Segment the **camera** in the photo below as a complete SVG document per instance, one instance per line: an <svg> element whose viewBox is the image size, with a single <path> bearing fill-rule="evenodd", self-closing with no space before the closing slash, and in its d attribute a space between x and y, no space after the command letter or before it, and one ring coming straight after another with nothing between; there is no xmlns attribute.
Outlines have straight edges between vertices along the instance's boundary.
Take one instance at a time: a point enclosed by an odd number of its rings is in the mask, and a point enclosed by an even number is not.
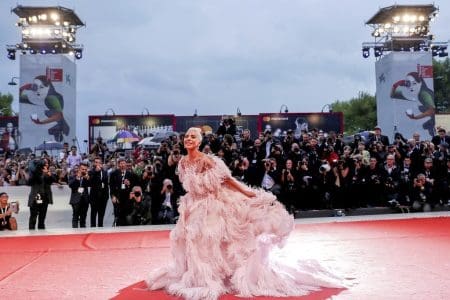
<svg viewBox="0 0 450 300"><path fill-rule="evenodd" d="M11 211L17 214L19 211L19 207L18 202L11 202L10 205Z"/></svg>
<svg viewBox="0 0 450 300"><path fill-rule="evenodd" d="M169 184L168 186L167 184L167 189L172 189L173 187L173 186Z"/></svg>
<svg viewBox="0 0 450 300"><path fill-rule="evenodd" d="M142 195L140 191L135 191L134 194L135 197L140 197Z"/></svg>
<svg viewBox="0 0 450 300"><path fill-rule="evenodd" d="M319 172L324 173L328 172L328 170L329 172L331 168L329 164L327 163L322 164L319 168Z"/></svg>

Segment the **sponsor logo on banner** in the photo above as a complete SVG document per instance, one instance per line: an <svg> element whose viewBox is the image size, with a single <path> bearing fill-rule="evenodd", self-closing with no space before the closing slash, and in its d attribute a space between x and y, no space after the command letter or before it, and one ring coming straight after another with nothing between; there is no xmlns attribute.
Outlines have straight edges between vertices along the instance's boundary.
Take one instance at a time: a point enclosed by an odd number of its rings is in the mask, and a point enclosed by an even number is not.
<svg viewBox="0 0 450 300"><path fill-rule="evenodd" d="M53 82L62 82L63 78L63 69L61 68L48 68L47 66L46 71L46 75L47 79Z"/></svg>
<svg viewBox="0 0 450 300"><path fill-rule="evenodd" d="M421 78L433 78L433 67L429 65L422 65L418 64L417 66L417 70Z"/></svg>

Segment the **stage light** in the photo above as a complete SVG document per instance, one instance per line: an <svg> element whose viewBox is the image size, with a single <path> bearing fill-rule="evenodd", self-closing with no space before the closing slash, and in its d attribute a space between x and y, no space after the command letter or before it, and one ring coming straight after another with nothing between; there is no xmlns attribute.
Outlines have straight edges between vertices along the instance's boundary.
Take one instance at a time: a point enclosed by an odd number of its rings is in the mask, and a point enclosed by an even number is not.
<svg viewBox="0 0 450 300"><path fill-rule="evenodd" d="M7 52L8 52L7 55L8 59L13 60L15 60L16 56L16 50L12 49L8 49Z"/></svg>
<svg viewBox="0 0 450 300"><path fill-rule="evenodd" d="M444 57L448 56L447 47L445 46L441 47L440 46L439 57Z"/></svg>
<svg viewBox="0 0 450 300"><path fill-rule="evenodd" d="M365 46L362 50L362 54L364 58L368 58L370 55L370 48L366 47Z"/></svg>
<svg viewBox="0 0 450 300"><path fill-rule="evenodd" d="M82 57L82 50L80 49L76 49L75 52L75 58L77 59L81 59Z"/></svg>
<svg viewBox="0 0 450 300"><path fill-rule="evenodd" d="M439 47L435 46L433 46L431 47L432 55L433 57L437 56L439 53Z"/></svg>
<svg viewBox="0 0 450 300"><path fill-rule="evenodd" d="M47 19L47 14L42 14L41 16L40 14L38 18L43 21L46 21Z"/></svg>
<svg viewBox="0 0 450 300"><path fill-rule="evenodd" d="M42 54L46 54L47 53L46 49L41 49L40 53Z"/></svg>
<svg viewBox="0 0 450 300"><path fill-rule="evenodd" d="M54 21L58 21L59 19L59 15L56 13L51 13L50 16L51 20Z"/></svg>
<svg viewBox="0 0 450 300"><path fill-rule="evenodd" d="M67 27L67 25L68 27L70 23L68 21L64 21L63 24L63 25Z"/></svg>
<svg viewBox="0 0 450 300"><path fill-rule="evenodd" d="M403 22L407 23L408 21L409 23L410 17L410 16L406 14L405 15L404 14L402 18Z"/></svg>
<svg viewBox="0 0 450 300"><path fill-rule="evenodd" d="M391 28L391 23L386 23L385 25L384 23L384 28L387 29Z"/></svg>
<svg viewBox="0 0 450 300"><path fill-rule="evenodd" d="M56 49L53 48L51 51L52 54L56 54L57 50L56 52Z"/></svg>
<svg viewBox="0 0 450 300"><path fill-rule="evenodd" d="M382 48L378 47L375 47L374 50L374 55L375 57L379 57L383 55L383 51Z"/></svg>
<svg viewBox="0 0 450 300"><path fill-rule="evenodd" d="M397 15L393 17L394 24L395 23L396 23L400 21L400 16Z"/></svg>
<svg viewBox="0 0 450 300"><path fill-rule="evenodd" d="M36 54L36 50L34 49L30 49L30 54Z"/></svg>

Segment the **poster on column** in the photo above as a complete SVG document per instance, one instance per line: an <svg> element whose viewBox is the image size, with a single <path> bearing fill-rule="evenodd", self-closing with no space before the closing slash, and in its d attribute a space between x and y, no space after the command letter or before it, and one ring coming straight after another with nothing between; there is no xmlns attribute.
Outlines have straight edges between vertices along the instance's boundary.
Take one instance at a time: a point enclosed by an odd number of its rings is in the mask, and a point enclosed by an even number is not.
<svg viewBox="0 0 450 300"><path fill-rule="evenodd" d="M424 140L433 137L435 130L435 110L433 79L432 57L430 52L392 52L376 62L376 87L377 113L378 125L383 129L383 134L387 135L392 139L393 135L397 132L401 133L405 138L410 138L414 132L418 132Z"/></svg>
<svg viewBox="0 0 450 300"><path fill-rule="evenodd" d="M42 143L50 141L62 142L72 142L76 137L76 66L74 61L64 55L37 55L22 55L20 63L19 117L20 121L19 126L20 136L21 134L20 146L33 148Z"/></svg>

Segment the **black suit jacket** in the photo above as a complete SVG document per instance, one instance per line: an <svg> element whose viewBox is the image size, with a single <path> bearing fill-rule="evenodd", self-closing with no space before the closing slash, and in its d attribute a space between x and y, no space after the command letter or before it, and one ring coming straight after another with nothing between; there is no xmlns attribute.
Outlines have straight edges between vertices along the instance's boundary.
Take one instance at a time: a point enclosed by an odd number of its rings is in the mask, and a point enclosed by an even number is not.
<svg viewBox="0 0 450 300"><path fill-rule="evenodd" d="M109 182L108 175L107 171L103 170L97 171L95 169L91 169L89 172L90 181L91 185L90 196L90 201L107 200L109 197Z"/></svg>
<svg viewBox="0 0 450 300"><path fill-rule="evenodd" d="M439 146L442 142L441 136L437 135L433 137L431 141L435 146ZM445 143L449 144L450 146L450 136L445 135L444 139L443 139Z"/></svg>
<svg viewBox="0 0 450 300"><path fill-rule="evenodd" d="M114 196L118 198L120 202L120 200L127 200L129 199L129 195L131 191L133 186L137 185L137 181L136 177L131 171L127 170L125 171L124 176L122 176L122 172L120 169L116 169L118 170L113 171L110 176L110 193L111 197ZM122 184L125 179L127 179L130 181L130 185L125 185L125 189L122 189Z"/></svg>

